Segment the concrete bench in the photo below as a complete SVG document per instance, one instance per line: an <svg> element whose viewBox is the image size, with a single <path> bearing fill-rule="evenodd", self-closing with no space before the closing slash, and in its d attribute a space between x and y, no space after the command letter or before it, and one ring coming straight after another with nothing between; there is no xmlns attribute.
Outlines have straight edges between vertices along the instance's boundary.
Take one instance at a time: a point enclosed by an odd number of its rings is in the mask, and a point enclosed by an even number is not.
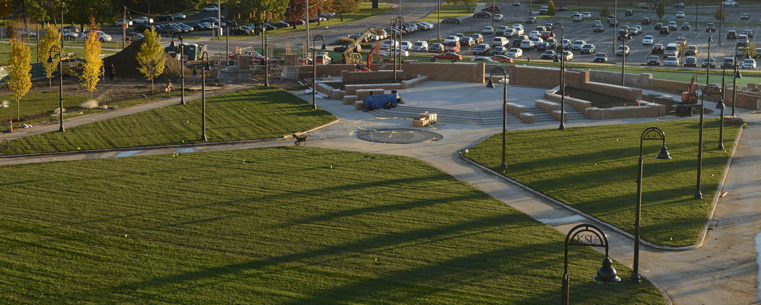
<svg viewBox="0 0 761 305"><path fill-rule="evenodd" d="M546 112L552 114L553 111L558 110L560 109L560 105L559 103L543 100L536 100L535 103L536 107L537 107Z"/></svg>
<svg viewBox="0 0 761 305"><path fill-rule="evenodd" d="M512 115L517 116L526 111L526 106L521 105L513 103L508 102L507 105L507 109Z"/></svg>
<svg viewBox="0 0 761 305"><path fill-rule="evenodd" d="M364 110L365 105L364 101L355 101L354 104L355 109L358 110Z"/></svg>
<svg viewBox="0 0 761 305"><path fill-rule="evenodd" d="M355 95L346 95L343 97L343 101L344 105L351 105L357 100L357 96Z"/></svg>
<svg viewBox="0 0 761 305"><path fill-rule="evenodd" d="M560 121L561 119L561 110L555 110L551 113L552 115L552 116L555 120ZM567 113L562 113L564 117L563 120L566 121L567 121L567 119L568 113L566 112Z"/></svg>
<svg viewBox="0 0 761 305"><path fill-rule="evenodd" d="M528 124L533 124L535 118L533 114L525 112L523 112L519 114L519 117L522 122Z"/></svg>

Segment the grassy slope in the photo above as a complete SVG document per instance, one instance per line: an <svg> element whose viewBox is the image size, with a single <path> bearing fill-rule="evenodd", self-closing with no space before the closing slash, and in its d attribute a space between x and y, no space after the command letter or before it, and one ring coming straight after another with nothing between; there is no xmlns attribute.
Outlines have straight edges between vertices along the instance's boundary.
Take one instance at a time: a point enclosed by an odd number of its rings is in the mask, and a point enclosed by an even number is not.
<svg viewBox="0 0 761 305"><path fill-rule="evenodd" d="M57 82L55 82L53 92L36 92L27 94L21 99L20 110L22 121L26 122L28 117L49 113L52 115L53 111L59 107L59 96ZM0 120L5 124L7 119L12 116L15 122L17 119L17 106L14 95L6 95L0 96L0 101L5 100L9 101L10 107L6 108L0 108ZM77 107L88 99L88 96L64 95L64 108ZM46 120L50 118L34 120L32 121Z"/></svg>
<svg viewBox="0 0 761 305"><path fill-rule="evenodd" d="M180 105L171 106L67 129L66 133L48 133L24 138L12 141L6 154L32 153L159 145L199 142L201 134L201 100L195 100L184 106ZM228 141L273 138L312 128L331 121L335 117L323 110L314 110L302 100L288 93L276 88L253 87L248 89L207 98L206 130L209 141Z"/></svg>
<svg viewBox="0 0 761 305"><path fill-rule="evenodd" d="M697 120L662 122L594 127L569 128L564 131L552 130L540 130L509 132L507 136L507 175L537 190L622 229L632 232L635 216L637 165L640 134L646 128L652 126L660 127L667 135L666 144L674 160L663 161L652 158L661 146L659 141L646 141L644 149L645 160L643 186L642 235L644 239L660 244L678 246L694 244L705 220L729 153L717 150L719 127L719 120L707 120L704 131L702 186L703 200L695 200L698 131ZM501 134L497 134L472 148L467 157L498 171L501 158ZM730 148L737 132L737 126L727 125L724 132L725 146Z"/></svg>
<svg viewBox="0 0 761 305"><path fill-rule="evenodd" d="M8 280L0 281L0 303L145 303L204 304L241 302L255 304L551 304L560 302L564 236L461 182L415 159L310 148L280 148L69 162L60 162L3 167L17 178L3 181L0 190L0 205L0 270ZM600 265L602 254L585 247L573 247L570 252L571 299L594 304L664 304L658 293L649 282L598 285L590 279ZM631 270L616 263L621 278L628 278Z"/></svg>
<svg viewBox="0 0 761 305"><path fill-rule="evenodd" d="M371 2L364 1L360 3L360 8L357 12L345 14L343 16L343 22L338 14L330 20L325 21L321 21L319 27L316 22L310 23L310 30L316 30L323 29L326 25L328 27L347 22L354 21L383 14L393 9L393 8L386 7L382 4L379 4L379 8L373 12ZM300 31L305 29L305 25L297 25L295 30L292 26L267 32L270 35L295 31ZM357 29L362 31L365 29Z"/></svg>

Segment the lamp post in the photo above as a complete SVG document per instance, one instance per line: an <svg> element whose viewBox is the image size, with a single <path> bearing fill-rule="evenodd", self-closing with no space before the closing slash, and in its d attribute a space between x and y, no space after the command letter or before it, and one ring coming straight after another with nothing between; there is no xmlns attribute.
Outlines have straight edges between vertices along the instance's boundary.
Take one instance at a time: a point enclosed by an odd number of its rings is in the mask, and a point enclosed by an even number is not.
<svg viewBox="0 0 761 305"><path fill-rule="evenodd" d="M440 11L441 6L440 1L442 0L437 0L437 22L438 36L438 40L440 44L442 42L441 35L441 30Z"/></svg>
<svg viewBox="0 0 761 305"><path fill-rule="evenodd" d="M699 125L699 138L698 153L697 176L696 191L694 199L701 199L703 198L701 190L702 153L703 139L703 133L704 111L704 97L706 94L717 93L722 93L721 88L714 85L706 85L703 89L703 91L699 90L696 90L696 94L701 96L700 118Z"/></svg>
<svg viewBox="0 0 761 305"><path fill-rule="evenodd" d="M614 28L613 33L614 41L612 48L613 50L611 51L615 52L616 50L616 46L615 48L616 42L616 30L615 30L618 25L617 18L617 0L615 0L614 3L613 26Z"/></svg>
<svg viewBox="0 0 761 305"><path fill-rule="evenodd" d="M494 8L496 5L496 0L493 0L492 10L491 11L492 15L494 14L495 10ZM494 28L494 20L493 15L492 17L491 24L492 28Z"/></svg>
<svg viewBox="0 0 761 305"><path fill-rule="evenodd" d="M641 211L642 203L642 190L643 168L643 142L646 140L662 140L662 146L656 158L657 159L671 159L670 155L665 144L665 134L659 127L649 127L644 130L641 136L638 166L637 191L637 198L635 222L634 257L631 280L635 282L639 282L640 278L638 273L639 263L640 228Z"/></svg>
<svg viewBox="0 0 761 305"><path fill-rule="evenodd" d="M209 63L209 57L207 52L203 51L201 55L201 59L204 65L201 71L202 73L202 132L201 141L207 141L206 130L206 119L205 121L206 113L206 96L205 91L206 75L205 77L206 71L211 70Z"/></svg>
<svg viewBox="0 0 761 305"><path fill-rule="evenodd" d="M532 12L533 0L530 0L529 12L529 16L532 16Z"/></svg>
<svg viewBox="0 0 761 305"><path fill-rule="evenodd" d="M56 45L52 45L49 50L49 57L47 60L48 63L54 63L54 55L58 57L59 63L59 132L63 132L65 131L63 123L63 114L64 110L63 105L63 97L62 90L63 78L62 59L61 55L62 48Z"/></svg>
<svg viewBox="0 0 761 305"><path fill-rule="evenodd" d="M696 6L695 9L695 30L698 31L698 16L699 0L697 0Z"/></svg>
<svg viewBox="0 0 761 305"><path fill-rule="evenodd" d="M736 86L737 88L737 79L742 77L738 69L737 60L736 62L736 57L733 57L734 60L733 65L734 71L733 82L733 86L732 107L732 116L735 116L735 109L737 93Z"/></svg>
<svg viewBox="0 0 761 305"><path fill-rule="evenodd" d="M719 30L718 41L718 45L721 46L721 38L722 28L724 17L724 3L723 0L720 4L720 15L719 22L720 20Z"/></svg>
<svg viewBox="0 0 761 305"><path fill-rule="evenodd" d="M504 68L500 67L494 67L490 73L489 81L486 86L489 88L494 88L493 77L495 73L499 73L503 74L503 105L502 136L502 158L500 168L504 170L507 168L506 161L506 131L507 103L507 72Z"/></svg>
<svg viewBox="0 0 761 305"><path fill-rule="evenodd" d="M721 93L721 97L715 108L720 110L720 124L719 143L717 149L720 150L724 150L723 139L724 112L726 108L724 102L726 90L725 85L725 74L726 66L722 63L722 80Z"/></svg>
<svg viewBox="0 0 761 305"><path fill-rule="evenodd" d="M184 77L185 55L185 46L183 42L183 38L182 34L178 33L176 33L172 35L172 41L174 38L176 34L180 40L179 51L180 55L181 71L180 77L181 79L181 105L185 105L186 103L184 97L185 97L184 92Z"/></svg>
<svg viewBox="0 0 761 305"><path fill-rule="evenodd" d="M711 64L711 59L710 55L711 49L712 36L709 31L708 44L707 54L706 75L706 85L709 85L710 68Z"/></svg>
<svg viewBox="0 0 761 305"><path fill-rule="evenodd" d="M565 122L564 104L565 92L565 70L564 37L564 27L561 23L557 23L553 26L554 28L559 27L561 32L561 38L560 42L556 56L560 57L560 82L561 108L561 114L560 121L559 130L564 130L565 128L564 122Z"/></svg>
<svg viewBox="0 0 761 305"><path fill-rule="evenodd" d="M315 44L317 40L322 40L323 45L322 47L324 50L325 46L325 41L323 36L319 34L314 36L312 43L313 57L312 56L313 66L313 71L312 94L312 101L313 109L317 109L316 102L316 79L317 75L316 68L316 48Z"/></svg>
<svg viewBox="0 0 761 305"><path fill-rule="evenodd" d="M400 16L393 18L393 24L397 29L398 36L394 34L394 38L391 47L394 48L394 81L396 82L398 78L397 75L397 70L401 68L401 60L402 56L401 51L402 33L401 29L405 22L404 18ZM398 44L394 42L396 42L396 37L398 37ZM397 66L398 62L399 64L398 69ZM398 59L396 58L398 53Z"/></svg>
<svg viewBox="0 0 761 305"><path fill-rule="evenodd" d="M613 282L620 282L621 280L617 275L615 270L612 266L612 261L609 257L609 250L607 237L603 231L594 225L588 224L581 224L574 227L568 232L565 240L564 255L564 273L562 281L562 305L569 305L570 299L570 290L568 270L568 246L580 246L601 247L605 248L605 257L602 262L604 264L598 269L597 274L593 277L598 283Z"/></svg>
<svg viewBox="0 0 761 305"><path fill-rule="evenodd" d="M619 35L622 41L622 66L621 87L625 86L625 66L627 53L626 50L626 42L628 38L629 34L629 26L625 26L626 33L622 35Z"/></svg>

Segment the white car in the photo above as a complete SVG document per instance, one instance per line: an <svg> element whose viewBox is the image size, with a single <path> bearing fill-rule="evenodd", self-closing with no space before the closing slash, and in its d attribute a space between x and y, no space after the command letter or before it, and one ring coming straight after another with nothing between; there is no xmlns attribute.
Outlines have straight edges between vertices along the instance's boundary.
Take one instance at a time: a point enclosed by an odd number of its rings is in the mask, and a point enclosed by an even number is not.
<svg viewBox="0 0 761 305"><path fill-rule="evenodd" d="M733 0L727 0L722 2L722 4L725 6L737 7L739 5L738 2L737 2Z"/></svg>
<svg viewBox="0 0 761 305"><path fill-rule="evenodd" d="M592 18L592 14L589 12L583 12L582 15L583 18Z"/></svg>
<svg viewBox="0 0 761 305"><path fill-rule="evenodd" d="M529 38L540 37L541 37L541 32L537 30L534 30L532 31L528 34Z"/></svg>
<svg viewBox="0 0 761 305"><path fill-rule="evenodd" d="M108 42L112 41L112 37L104 32L99 30L95 31L89 31L85 33L82 37L83 40L87 40L88 39L90 34L96 31L99 36L98 40L102 42Z"/></svg>
<svg viewBox="0 0 761 305"><path fill-rule="evenodd" d="M154 20L152 18L144 17L139 17L132 20L133 25L134 24L150 24L154 23Z"/></svg>
<svg viewBox="0 0 761 305"><path fill-rule="evenodd" d="M565 61L572 61L574 56L573 57L573 53L570 51L564 50L561 55Z"/></svg>
<svg viewBox="0 0 761 305"><path fill-rule="evenodd" d="M685 15L684 11L678 11L675 16L677 18L684 18L685 16Z"/></svg>
<svg viewBox="0 0 761 305"><path fill-rule="evenodd" d="M416 41L412 46L412 51L427 52L428 50L428 43L425 41Z"/></svg>
<svg viewBox="0 0 761 305"><path fill-rule="evenodd" d="M128 26L133 26L133 21L131 20L115 20L113 23L114 27L115 26L121 27L123 23L127 23Z"/></svg>
<svg viewBox="0 0 761 305"><path fill-rule="evenodd" d="M387 50L381 50L379 51L380 55L387 56L393 56L393 51L389 49L385 49ZM400 51L398 47L396 50L397 54L401 54L402 57L408 57L409 55L409 51L401 50Z"/></svg>
<svg viewBox="0 0 761 305"><path fill-rule="evenodd" d="M504 19L504 15L500 14L494 14L493 16L493 20L496 21L502 21Z"/></svg>
<svg viewBox="0 0 761 305"><path fill-rule="evenodd" d="M412 42L408 41L403 41L402 40L401 45L402 50L410 50L412 46Z"/></svg>
<svg viewBox="0 0 761 305"><path fill-rule="evenodd" d="M380 49L390 49L392 44L392 42L390 41L384 41L381 45ZM395 39L393 42L393 45L398 47L398 43Z"/></svg>
<svg viewBox="0 0 761 305"><path fill-rule="evenodd" d="M220 10L215 6L207 6L202 9L203 12L216 12Z"/></svg>
<svg viewBox="0 0 761 305"><path fill-rule="evenodd" d="M642 45L653 45L654 41L653 36L651 35L645 35L642 40Z"/></svg>
<svg viewBox="0 0 761 305"><path fill-rule="evenodd" d="M491 26L487 26L480 32L483 34L494 34L494 28Z"/></svg>
<svg viewBox="0 0 761 305"><path fill-rule="evenodd" d="M575 40L571 46L571 49L574 50L580 50L583 45L587 44L586 41L582 40Z"/></svg>
<svg viewBox="0 0 761 305"><path fill-rule="evenodd" d="M73 40L78 38L79 36L79 34L68 29L62 29L62 34L62 38L66 40ZM61 29L59 29L59 33L61 30Z"/></svg>
<svg viewBox="0 0 761 305"><path fill-rule="evenodd" d="M756 63L755 59L745 59L742 64L742 69L751 69L755 70L756 68Z"/></svg>
<svg viewBox="0 0 761 305"><path fill-rule="evenodd" d="M507 53L507 55L506 56L510 58L518 58L522 57L524 51L518 48L511 48Z"/></svg>
<svg viewBox="0 0 761 305"><path fill-rule="evenodd" d="M664 61L664 65L667 66L679 66L679 59L675 56L668 56Z"/></svg>
<svg viewBox="0 0 761 305"><path fill-rule="evenodd" d="M520 27L515 27L519 25L516 24L515 26L514 24L512 28L515 30L514 35L524 35L525 31L525 30L522 26Z"/></svg>

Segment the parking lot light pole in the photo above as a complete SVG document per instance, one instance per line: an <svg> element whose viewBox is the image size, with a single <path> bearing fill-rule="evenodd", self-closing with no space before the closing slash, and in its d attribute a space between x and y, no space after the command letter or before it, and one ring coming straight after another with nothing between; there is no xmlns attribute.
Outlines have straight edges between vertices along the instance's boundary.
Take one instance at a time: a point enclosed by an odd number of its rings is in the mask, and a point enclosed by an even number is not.
<svg viewBox="0 0 761 305"><path fill-rule="evenodd" d="M720 110L720 124L719 143L717 149L720 150L724 150L723 139L724 114L726 107L724 101L726 92L725 81L725 73L726 67L722 64L722 78L721 97L715 108Z"/></svg>
<svg viewBox="0 0 761 305"><path fill-rule="evenodd" d="M503 104L502 135L502 158L500 167L503 171L507 168L506 161L506 129L507 105L507 100L506 96L507 92L507 72L504 68L500 67L494 67L490 73L489 82L487 83L487 87L494 88L493 78L494 74L499 73L503 74Z"/></svg>
<svg viewBox="0 0 761 305"><path fill-rule="evenodd" d="M719 30L718 41L718 45L721 46L721 42L722 28L724 17L724 3L723 0L720 4L720 17L719 22L720 20Z"/></svg>
<svg viewBox="0 0 761 305"><path fill-rule="evenodd" d="M697 0L696 6L695 9L695 30L698 31L698 16L699 0Z"/></svg>
<svg viewBox="0 0 761 305"><path fill-rule="evenodd" d="M205 91L206 75L206 71L211 70L209 63L209 57L207 52L203 51L201 55L201 59L204 64L201 70L202 74L202 132L201 141L207 141L206 130L206 118L205 120L206 114L206 95Z"/></svg>
<svg viewBox="0 0 761 305"><path fill-rule="evenodd" d="M312 94L312 103L313 109L317 109L316 102L316 79L317 75L316 68L316 46L315 44L317 40L322 40L323 45L324 47L325 42L324 38L322 35L318 34L313 37L312 44L312 53L313 71Z"/></svg>
<svg viewBox="0 0 761 305"><path fill-rule="evenodd" d="M564 27L561 23L557 23L552 27L559 27L561 32L561 42L558 48L558 53L557 51L556 56L560 56L560 82L561 108L561 114L560 121L559 130L564 130L565 128L564 122L565 122L564 104L565 92L565 65L564 42Z"/></svg>
<svg viewBox="0 0 761 305"><path fill-rule="evenodd" d="M612 32L613 32L613 42L612 49L614 55L616 51L616 36L617 34L616 29L618 24L617 21L617 0L614 1L613 28L614 28Z"/></svg>
<svg viewBox="0 0 761 305"><path fill-rule="evenodd" d="M530 1L529 10L529 16L532 16L532 10L533 4L533 0Z"/></svg>
<svg viewBox="0 0 761 305"><path fill-rule="evenodd" d="M174 39L175 35L179 35L178 37L180 40L179 51L180 49L180 57L181 71L180 75L181 81L181 99L180 103L181 105L185 105L186 104L184 90L185 92L184 85L184 74L185 58L184 60L185 54L185 47L183 43L183 38L182 34L176 33L172 35L172 39Z"/></svg>
<svg viewBox="0 0 761 305"><path fill-rule="evenodd" d="M438 38L438 42L440 43L442 42L441 35L441 23L440 16L441 0L437 0L437 20Z"/></svg>
<svg viewBox="0 0 761 305"><path fill-rule="evenodd" d="M736 62L736 57L732 57L734 58L734 62L733 66L734 66L733 86L732 107L732 116L735 116L735 109L737 93L737 88L736 90L737 84L737 79L742 77L738 69L737 60Z"/></svg>
<svg viewBox="0 0 761 305"><path fill-rule="evenodd" d="M622 46L622 65L621 86L625 86L625 68L627 52L626 51L626 43L629 33L629 27L627 26L625 27L626 31L626 34L622 35L621 34Z"/></svg>
<svg viewBox="0 0 761 305"><path fill-rule="evenodd" d="M710 61L711 59L710 55L711 49L712 36L709 31L708 43L707 56L706 75L706 85L709 85L710 75L710 69L711 63Z"/></svg>
<svg viewBox="0 0 761 305"><path fill-rule="evenodd" d="M703 133L704 113L704 95L712 93L721 93L721 88L714 85L706 85L703 89L703 91L697 89L695 93L701 96L700 118L699 125L699 133L698 154L697 175L696 190L695 194L694 199L701 199L703 198L701 190L702 158Z"/></svg>
<svg viewBox="0 0 761 305"><path fill-rule="evenodd" d="M644 130L641 136L640 147L640 151L638 165L637 192L637 199L635 217L634 257L631 278L632 281L636 283L640 282L640 278L638 273L639 261L640 229L640 225L642 202L642 191L643 169L643 142L646 140L662 140L662 146L656 158L659 159L671 159L670 155L665 144L665 134L659 127L649 127Z"/></svg>
<svg viewBox="0 0 761 305"><path fill-rule="evenodd" d="M494 16L493 16L495 12L494 6L495 8L496 4L496 0L493 0L493 3L491 11L492 15L492 20L491 25L493 29L494 27Z"/></svg>

